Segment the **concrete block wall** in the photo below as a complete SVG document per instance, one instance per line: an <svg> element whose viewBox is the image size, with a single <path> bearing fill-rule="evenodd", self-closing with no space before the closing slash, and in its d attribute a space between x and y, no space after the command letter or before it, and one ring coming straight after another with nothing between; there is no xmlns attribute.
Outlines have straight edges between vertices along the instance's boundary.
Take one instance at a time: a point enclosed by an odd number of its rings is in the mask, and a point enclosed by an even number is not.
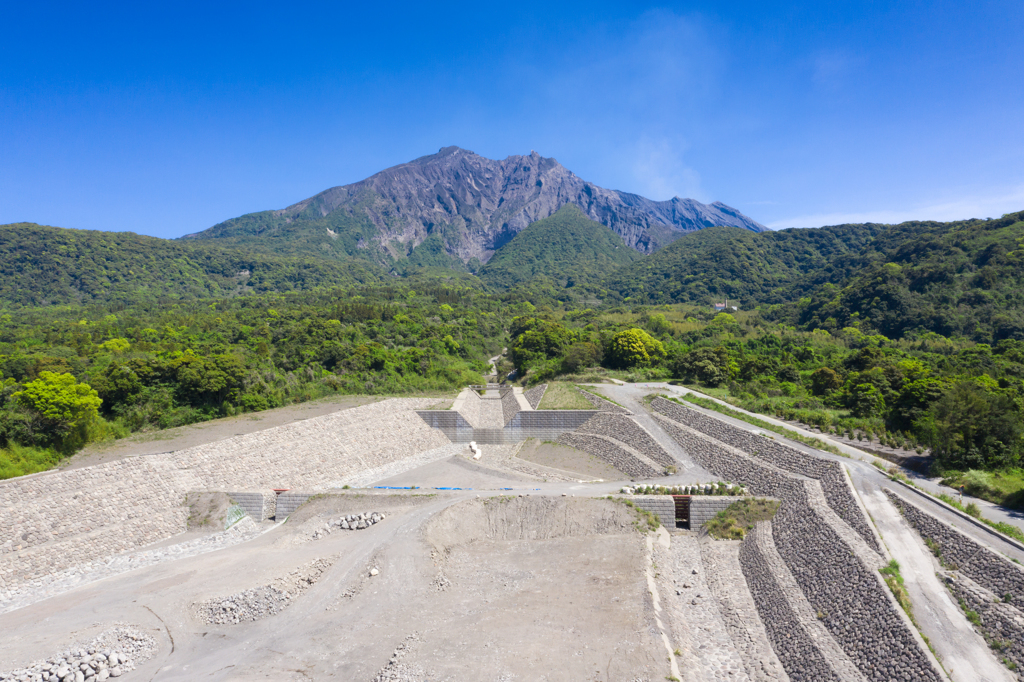
<svg viewBox="0 0 1024 682"><path fill-rule="evenodd" d="M690 529L697 529L701 527L719 513L735 502L745 498L740 497L726 496L698 496L690 496Z"/></svg>
<svg viewBox="0 0 1024 682"><path fill-rule="evenodd" d="M415 412L437 402L431 399L390 399L363 406L178 451L168 456L175 465L196 475L206 490L269 490L281 488L320 489L329 482L339 480L366 469L382 466L450 442L440 430L430 428Z"/></svg>
<svg viewBox="0 0 1024 682"><path fill-rule="evenodd" d="M451 443L468 443L472 441L484 444L513 444L529 438L535 438L541 440L555 440L563 433L574 430L598 413L594 411L561 410L557 411L518 411L503 428L489 428L475 427L456 411L426 410L418 410L417 413L425 424L442 432Z"/></svg>
<svg viewBox="0 0 1024 682"><path fill-rule="evenodd" d="M668 495L645 495L641 496L631 496L626 498L638 507L646 511L657 515L662 525L670 529L675 528L675 504L673 498Z"/></svg>
<svg viewBox="0 0 1024 682"><path fill-rule="evenodd" d="M275 499L276 495L272 492L242 491L233 491L227 493L254 521L259 522L275 517Z"/></svg>
<svg viewBox="0 0 1024 682"><path fill-rule="evenodd" d="M312 496L310 493L289 491L277 495L275 520L279 521L289 516Z"/></svg>
<svg viewBox="0 0 1024 682"><path fill-rule="evenodd" d="M150 544L185 530L188 512L183 503L186 491L202 488L200 480L187 472L182 472L159 456L130 458L90 467L0 482L0 585L0 596L15 585L36 580L78 565Z"/></svg>
<svg viewBox="0 0 1024 682"><path fill-rule="evenodd" d="M442 431L430 428L415 412L437 402L432 399L392 399L164 455L134 457L85 468L0 481L0 598L15 586L39 580L73 567L161 541L185 530L189 510L183 503L187 492L205 490L263 492L262 505L254 498L250 507L254 519L274 516L272 488L293 488L315 491L355 473L393 464L419 453L450 444Z"/></svg>

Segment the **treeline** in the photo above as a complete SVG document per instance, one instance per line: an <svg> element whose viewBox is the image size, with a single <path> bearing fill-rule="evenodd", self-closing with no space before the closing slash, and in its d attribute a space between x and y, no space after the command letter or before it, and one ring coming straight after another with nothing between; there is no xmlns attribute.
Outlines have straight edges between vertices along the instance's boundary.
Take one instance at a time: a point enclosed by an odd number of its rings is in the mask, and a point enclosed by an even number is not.
<svg viewBox="0 0 1024 682"><path fill-rule="evenodd" d="M0 315L0 447L7 447L7 476L46 466L90 441L149 428L167 428L240 412L262 410L336 393L387 394L448 390L481 381L490 357L500 350L507 317L514 312L500 301L481 292L431 285L425 292L401 286L242 298L175 305L125 308L116 313L101 308L75 309L46 308Z"/></svg>
<svg viewBox="0 0 1024 682"><path fill-rule="evenodd" d="M511 322L511 359L529 384L564 376L573 379L600 379L617 370L621 378L634 381L674 379L722 390L741 407L808 423L836 433L863 432L896 446L930 448L936 457L934 471L1017 468L1024 450L1024 341L1005 339L993 346L928 334L897 340L850 327L830 332L822 329L806 332L774 324L757 315L746 315L743 322L724 312L705 323L690 315L683 324L667 319L665 313L648 310L626 315L583 310L566 313L559 319L549 315L517 317Z"/></svg>
<svg viewBox="0 0 1024 682"><path fill-rule="evenodd" d="M361 261L344 264L311 256L282 258L240 249L226 249L200 242L164 240L135 234L63 229L27 223L0 225L0 309L57 305L97 303L106 306L128 306L151 302L168 303L191 300L224 298L242 295L354 286L381 281L385 273Z"/></svg>

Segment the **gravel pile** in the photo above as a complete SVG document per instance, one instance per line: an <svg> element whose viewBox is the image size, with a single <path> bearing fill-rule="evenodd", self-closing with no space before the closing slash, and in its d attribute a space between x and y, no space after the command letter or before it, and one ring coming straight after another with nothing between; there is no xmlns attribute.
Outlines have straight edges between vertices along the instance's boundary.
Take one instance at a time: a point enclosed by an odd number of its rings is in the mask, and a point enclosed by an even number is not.
<svg viewBox="0 0 1024 682"><path fill-rule="evenodd" d="M347 515L326 523L321 527L314 530L310 539L317 539L329 535L336 530L359 530L367 528L384 520L387 516L382 512L366 512L356 515Z"/></svg>
<svg viewBox="0 0 1024 682"><path fill-rule="evenodd" d="M235 624L259 620L279 613L306 590L317 582L323 574L334 562L334 557L318 559L290 572L287 576L277 579L273 583L254 588L223 598L207 600L193 605L193 611L198 619L208 624Z"/></svg>
<svg viewBox="0 0 1024 682"><path fill-rule="evenodd" d="M100 682L112 677L116 678L135 669L136 665L149 659L157 649L156 640L132 625L119 625L104 632L87 644L73 646L68 650L23 669L0 673L0 680L23 682Z"/></svg>
<svg viewBox="0 0 1024 682"><path fill-rule="evenodd" d="M424 670L418 666L405 664L401 661L410 650L414 643L419 642L418 633L413 633L401 644L397 647L387 665L382 668L373 679L373 682L419 682L425 678L426 674Z"/></svg>

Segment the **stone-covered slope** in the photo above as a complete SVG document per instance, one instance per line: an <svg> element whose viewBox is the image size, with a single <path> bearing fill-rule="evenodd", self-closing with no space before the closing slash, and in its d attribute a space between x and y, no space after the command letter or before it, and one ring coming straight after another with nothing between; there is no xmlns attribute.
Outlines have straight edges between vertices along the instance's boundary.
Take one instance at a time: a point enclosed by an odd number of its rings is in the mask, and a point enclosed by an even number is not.
<svg viewBox="0 0 1024 682"><path fill-rule="evenodd" d="M845 539L837 516L829 523L830 506L814 501L813 488L826 488L826 482L792 472L761 457L764 448L749 449L748 433L719 420L713 420L696 411L660 399L651 404L659 413L671 412L662 423L668 433L700 464L713 473L743 484L754 494L774 496L783 502L771 526L771 538L793 584L803 596L787 600L784 589L773 588L765 577L773 571L764 563L765 553L750 546L741 556L748 582L775 650L792 680L838 679L940 681L941 675L876 570L879 558L853 529ZM795 607L804 600L811 606L819 622L846 656L841 662L826 653L835 646L827 640L814 642L814 624L798 618ZM859 672L851 676L842 671L847 658ZM800 643L793 639L797 626L809 635ZM747 543L767 541L760 533L748 536Z"/></svg>

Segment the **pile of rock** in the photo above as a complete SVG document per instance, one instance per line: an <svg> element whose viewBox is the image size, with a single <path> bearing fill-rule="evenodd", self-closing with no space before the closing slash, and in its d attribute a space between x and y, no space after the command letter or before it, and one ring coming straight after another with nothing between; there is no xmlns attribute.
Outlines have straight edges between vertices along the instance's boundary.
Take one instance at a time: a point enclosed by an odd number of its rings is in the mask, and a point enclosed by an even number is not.
<svg viewBox="0 0 1024 682"><path fill-rule="evenodd" d="M324 524L323 526L313 531L311 539L315 540L329 535L335 530L359 530L364 529L383 521L387 516L381 512L366 512L356 515L348 515Z"/></svg>
<svg viewBox="0 0 1024 682"><path fill-rule="evenodd" d="M647 486L627 486L620 489L621 494L634 495L710 495L741 496L749 493L745 487L735 484L719 482L701 484L666 486L661 485Z"/></svg>
<svg viewBox="0 0 1024 682"><path fill-rule="evenodd" d="M209 600L192 605L197 618L208 624L222 625L256 621L279 613L306 590L316 583L323 574L334 562L334 558L321 558L307 564L270 584L254 588L223 598Z"/></svg>
<svg viewBox="0 0 1024 682"><path fill-rule="evenodd" d="M0 680L22 682L101 682L111 677L115 678L135 669L136 665L149 659L156 650L156 643L154 639L133 626L118 626L103 633L87 645L75 647L23 669L0 673Z"/></svg>

